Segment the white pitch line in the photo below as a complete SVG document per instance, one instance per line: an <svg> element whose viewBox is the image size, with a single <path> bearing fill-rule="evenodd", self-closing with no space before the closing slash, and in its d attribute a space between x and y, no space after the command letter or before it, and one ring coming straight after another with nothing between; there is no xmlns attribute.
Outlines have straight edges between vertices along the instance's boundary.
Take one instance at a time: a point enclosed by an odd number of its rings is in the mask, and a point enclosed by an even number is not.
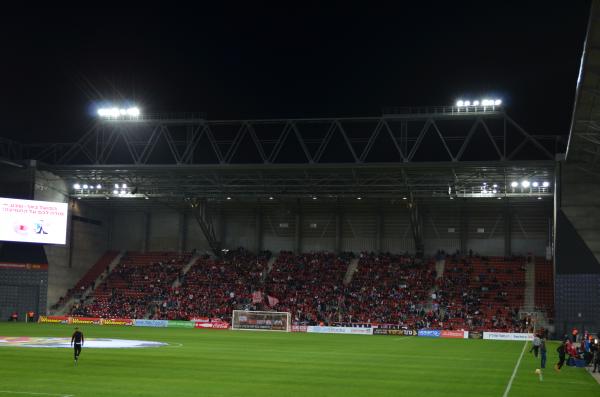
<svg viewBox="0 0 600 397"><path fill-rule="evenodd" d="M517 372L524 353L527 346L527 342L525 342L521 353L517 362L515 366L511 377L508 383L505 391L503 395L503 397L507 397L510 391L513 382Z"/></svg>
<svg viewBox="0 0 600 397"><path fill-rule="evenodd" d="M32 392L14 391L0 390L0 393L22 394L27 395L38 395L49 396L70 397L74 397L74 395L70 394L60 394L50 393L36 392Z"/></svg>

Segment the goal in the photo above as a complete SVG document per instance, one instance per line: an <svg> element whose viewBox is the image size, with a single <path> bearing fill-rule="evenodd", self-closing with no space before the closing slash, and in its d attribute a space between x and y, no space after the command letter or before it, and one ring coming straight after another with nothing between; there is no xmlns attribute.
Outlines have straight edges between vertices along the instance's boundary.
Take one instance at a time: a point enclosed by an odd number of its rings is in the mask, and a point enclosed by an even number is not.
<svg viewBox="0 0 600 397"><path fill-rule="evenodd" d="M291 332L291 316L289 312L250 311L238 310L233 311L231 330L251 330L276 331Z"/></svg>

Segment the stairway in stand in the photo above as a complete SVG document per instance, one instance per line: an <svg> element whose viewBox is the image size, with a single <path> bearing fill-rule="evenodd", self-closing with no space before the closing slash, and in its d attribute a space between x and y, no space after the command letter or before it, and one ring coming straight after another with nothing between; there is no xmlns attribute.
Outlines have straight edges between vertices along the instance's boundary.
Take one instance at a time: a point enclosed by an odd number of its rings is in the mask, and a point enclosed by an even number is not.
<svg viewBox="0 0 600 397"><path fill-rule="evenodd" d="M350 262L343 280L344 285L349 285L351 282L354 275L358 269L359 258L353 258Z"/></svg>

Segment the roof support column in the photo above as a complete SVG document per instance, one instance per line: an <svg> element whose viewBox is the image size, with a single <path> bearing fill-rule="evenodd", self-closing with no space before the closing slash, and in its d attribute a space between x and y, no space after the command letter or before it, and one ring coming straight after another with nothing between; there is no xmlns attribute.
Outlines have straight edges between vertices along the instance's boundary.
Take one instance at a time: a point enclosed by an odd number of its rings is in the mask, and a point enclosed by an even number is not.
<svg viewBox="0 0 600 397"><path fill-rule="evenodd" d="M336 253L340 253L342 249L342 229L343 215L341 209L338 204L336 209L335 216L335 228L336 232L335 237L336 235L335 246L335 251Z"/></svg>
<svg viewBox="0 0 600 397"><path fill-rule="evenodd" d="M509 258L512 254L512 213L508 199L505 204L504 213L504 256Z"/></svg>
<svg viewBox="0 0 600 397"><path fill-rule="evenodd" d="M150 220L150 213L148 212L144 212L143 215L143 219L142 223L143 231L142 229L143 237L141 251L144 252L148 252L149 248Z"/></svg>
<svg viewBox="0 0 600 397"><path fill-rule="evenodd" d="M187 214L183 211L179 213L179 226L178 245L178 249L179 253L181 253L185 251L186 247L186 235L187 227L186 229L187 218Z"/></svg>
<svg viewBox="0 0 600 397"><path fill-rule="evenodd" d="M300 205L300 200L298 199L296 204L295 219L295 239L294 250L297 254L301 254L302 244L302 217Z"/></svg>
<svg viewBox="0 0 600 397"><path fill-rule="evenodd" d="M257 254L262 251L263 236L262 213L262 209L259 204L255 211L255 250Z"/></svg>
<svg viewBox="0 0 600 397"><path fill-rule="evenodd" d="M462 255L466 255L468 251L468 235L469 221L468 216L469 216L466 203L463 201L460 207L460 252Z"/></svg>
<svg viewBox="0 0 600 397"><path fill-rule="evenodd" d="M383 213L381 209L381 205L378 206L376 221L377 221L376 226L376 252L380 253L382 250L383 228L384 219L383 217Z"/></svg>

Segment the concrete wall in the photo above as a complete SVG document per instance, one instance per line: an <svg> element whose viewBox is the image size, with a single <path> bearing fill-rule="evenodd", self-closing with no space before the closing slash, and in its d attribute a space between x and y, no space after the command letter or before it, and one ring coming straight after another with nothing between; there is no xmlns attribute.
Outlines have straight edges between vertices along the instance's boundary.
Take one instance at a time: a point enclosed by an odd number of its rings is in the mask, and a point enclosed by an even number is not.
<svg viewBox="0 0 600 397"><path fill-rule="evenodd" d="M53 304L71 288L102 255L108 249L109 225L109 218L106 211L101 209L92 207L79 200L72 200L69 204L69 218L66 245L45 245L44 247L48 261L48 295L47 302L49 306ZM36 171L34 196L36 200L59 202L68 202L68 187L66 182L56 175L43 171Z"/></svg>

